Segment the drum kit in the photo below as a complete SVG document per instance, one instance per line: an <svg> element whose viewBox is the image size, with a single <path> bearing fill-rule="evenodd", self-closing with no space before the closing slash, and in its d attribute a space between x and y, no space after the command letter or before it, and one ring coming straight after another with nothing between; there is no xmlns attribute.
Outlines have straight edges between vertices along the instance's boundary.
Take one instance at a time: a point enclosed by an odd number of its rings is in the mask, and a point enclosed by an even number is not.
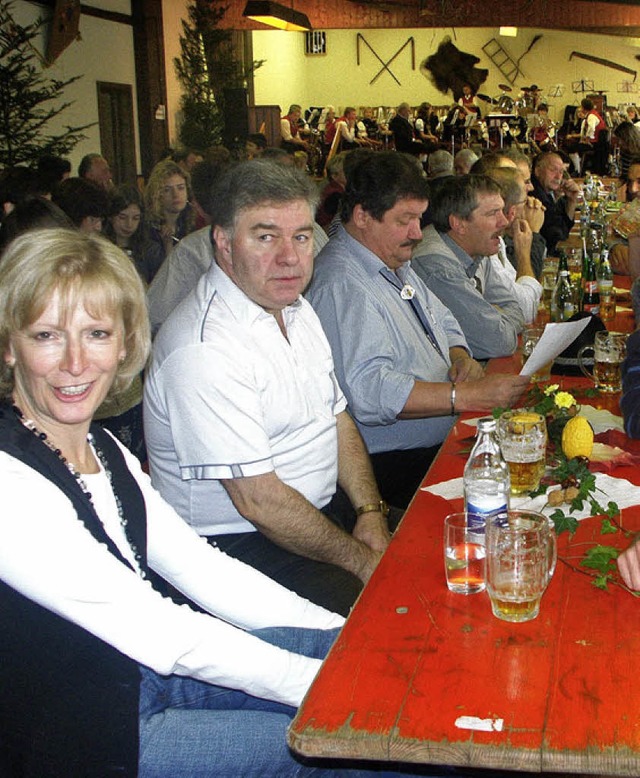
<svg viewBox="0 0 640 778"><path fill-rule="evenodd" d="M492 145L502 147L513 139L525 140L527 134L529 119L535 112L536 107L540 100L540 91L536 85L521 88L520 94L516 97L512 97L513 87L507 84L498 84L501 93L493 97L478 93L476 97L487 104L489 108L485 117L489 132L489 137Z"/></svg>

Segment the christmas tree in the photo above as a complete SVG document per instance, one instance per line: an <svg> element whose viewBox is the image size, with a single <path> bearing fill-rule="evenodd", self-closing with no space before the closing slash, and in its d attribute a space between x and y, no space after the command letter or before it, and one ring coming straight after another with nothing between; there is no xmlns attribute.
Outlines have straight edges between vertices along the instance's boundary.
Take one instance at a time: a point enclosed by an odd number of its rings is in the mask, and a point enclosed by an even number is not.
<svg viewBox="0 0 640 778"><path fill-rule="evenodd" d="M177 76L184 89L181 100L182 120L179 132L179 140L184 147L202 150L221 143L224 127L224 89L231 87L242 87L255 69L264 61L253 62L248 68L235 54L232 30L221 29L217 26L226 13L228 5L202 0L195 0L188 8L188 20L182 20L183 33L180 37L181 57L174 60Z"/></svg>
<svg viewBox="0 0 640 778"><path fill-rule="evenodd" d="M35 40L46 21L41 18L24 27L16 23L11 13L12 3L0 0L0 166L11 166L22 164L34 164L42 154L66 155L80 141L86 137L81 133L92 124L77 127L67 126L60 134L48 134L47 124L73 103L62 101L65 88L81 76L61 80L46 77L42 72L46 64L34 45Z"/></svg>

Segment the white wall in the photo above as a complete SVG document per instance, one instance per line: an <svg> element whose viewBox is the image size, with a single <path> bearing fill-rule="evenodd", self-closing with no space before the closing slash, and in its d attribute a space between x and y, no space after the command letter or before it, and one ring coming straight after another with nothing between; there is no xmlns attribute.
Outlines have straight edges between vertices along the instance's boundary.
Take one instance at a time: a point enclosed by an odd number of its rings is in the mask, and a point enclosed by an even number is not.
<svg viewBox="0 0 640 778"><path fill-rule="evenodd" d="M557 84L565 85L564 95L552 101L551 115L560 117L565 105L580 99L571 92L571 83L583 79L592 79L596 89L607 89L608 104L632 102L640 103L640 93L628 95L619 91L619 84L634 77L616 70L576 58L568 59L573 50L604 58L640 72L640 62L634 58L640 51L640 39L537 29L520 29L516 38L500 37L497 29L481 28L452 30L448 29L365 30L362 35L384 62L389 61L411 36L415 41L415 70L411 69L410 45L388 66L402 85L397 84L386 71L373 84L369 83L383 66L361 40L359 67L356 58L357 31L327 30L327 55L304 56L304 34L265 30L253 32L254 58L267 61L255 74L255 104L278 104L285 109L294 101L304 106L333 104L338 108L346 106L381 105L394 106L403 101L417 104L424 100L440 106L451 101L451 95L442 95L420 71L419 64L435 51L445 35L451 35L454 43L460 50L480 57L479 67L489 68L489 77L479 90L491 96L499 94L498 84L506 81L482 50L482 46L495 37L515 61L524 53L536 33L543 37L519 63L523 73L514 83L515 91L534 82L545 89Z"/></svg>
<svg viewBox="0 0 640 778"><path fill-rule="evenodd" d="M49 69L45 70L45 76L62 80L78 75L84 76L65 90L64 101L74 101L73 105L63 112L48 125L53 133L64 129L66 125L80 125L98 121L98 110L96 81L131 85L133 90L134 122L137 127L137 99L135 85L133 34L131 26L112 22L81 14L80 21L81 40L72 42ZM85 154L100 151L99 130L97 125L85 131L87 139L76 146L69 156L74 174L81 159ZM39 16L47 17L48 11L37 5L25 2L13 3L12 12L17 23L25 25L33 21ZM102 9L126 14L130 13L130 0L92 0L91 5ZM40 52L46 52L45 25L41 38L35 44ZM131 141L136 144L136 164L140 170L140 158L136 138Z"/></svg>

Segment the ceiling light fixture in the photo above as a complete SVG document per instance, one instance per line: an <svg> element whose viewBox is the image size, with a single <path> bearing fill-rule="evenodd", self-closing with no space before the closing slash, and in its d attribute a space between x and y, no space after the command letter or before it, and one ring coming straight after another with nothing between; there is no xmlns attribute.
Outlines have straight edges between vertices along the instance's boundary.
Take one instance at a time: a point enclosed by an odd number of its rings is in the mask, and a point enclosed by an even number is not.
<svg viewBox="0 0 640 778"><path fill-rule="evenodd" d="M275 2L259 0L249 0L246 4L245 8L243 12L243 16L262 23L282 30L291 31L312 31L312 26L306 14L298 12L293 9Z"/></svg>
<svg viewBox="0 0 640 778"><path fill-rule="evenodd" d="M518 27L503 26L499 28L499 35L507 37L517 37L518 33Z"/></svg>

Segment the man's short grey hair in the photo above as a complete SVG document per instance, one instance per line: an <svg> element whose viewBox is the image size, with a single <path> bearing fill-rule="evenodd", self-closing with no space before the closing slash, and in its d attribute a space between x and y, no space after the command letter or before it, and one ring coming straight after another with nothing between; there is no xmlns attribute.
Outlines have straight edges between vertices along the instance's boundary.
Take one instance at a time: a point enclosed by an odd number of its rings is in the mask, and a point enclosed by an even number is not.
<svg viewBox="0 0 640 778"><path fill-rule="evenodd" d="M499 185L504 202L504 210L506 211L513 206L519 204L526 195L526 191L523 177L521 173L517 168L493 168L487 175Z"/></svg>
<svg viewBox="0 0 640 778"><path fill-rule="evenodd" d="M240 212L269 203L277 206L296 201L306 201L314 214L319 200L318 189L314 182L303 172L292 166L279 164L270 160L259 159L242 162L226 171L213 188L211 212L212 224L232 232Z"/></svg>
<svg viewBox="0 0 640 778"><path fill-rule="evenodd" d="M470 168L479 158L477 154L472 150L468 148L463 148L458 151L455 156L454 161L463 160L466 167Z"/></svg>
<svg viewBox="0 0 640 778"><path fill-rule="evenodd" d="M500 186L486 175L470 175L452 176L446 179L442 185L434 194L431 203L431 212L433 225L441 233L450 232L451 226L449 216L453 215L467 222L471 217L473 212L478 206L478 194L501 194Z"/></svg>
<svg viewBox="0 0 640 778"><path fill-rule="evenodd" d="M440 149L431 153L428 158L428 169L429 175L435 177L449 174L453 174L454 168L454 159L450 152Z"/></svg>

